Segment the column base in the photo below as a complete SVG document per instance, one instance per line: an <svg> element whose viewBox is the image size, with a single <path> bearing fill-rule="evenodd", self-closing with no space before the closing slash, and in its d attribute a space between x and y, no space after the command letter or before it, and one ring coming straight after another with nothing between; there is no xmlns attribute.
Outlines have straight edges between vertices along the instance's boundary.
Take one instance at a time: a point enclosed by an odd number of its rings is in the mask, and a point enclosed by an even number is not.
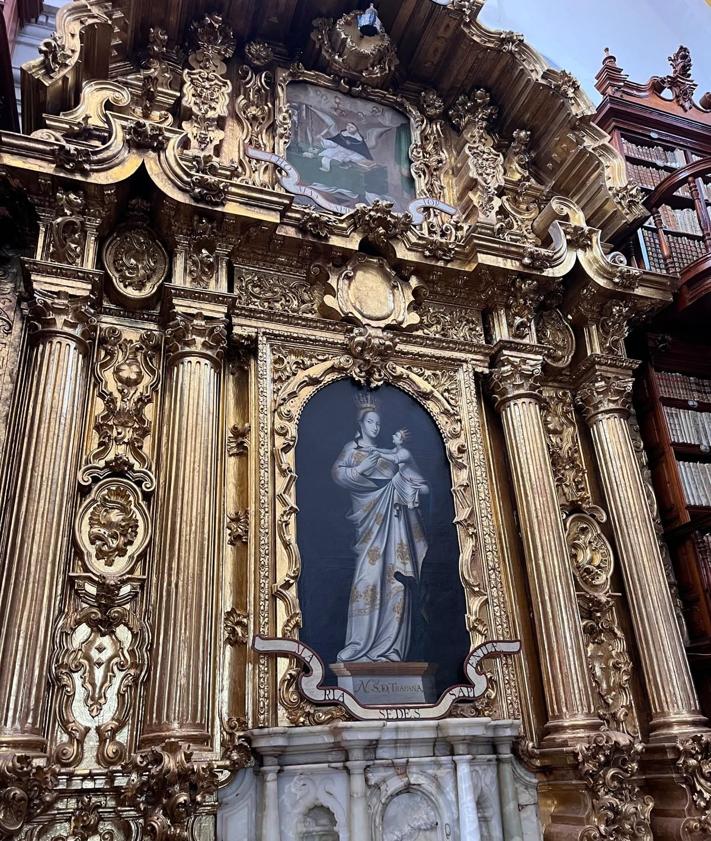
<svg viewBox="0 0 711 841"><path fill-rule="evenodd" d="M603 722L597 716L582 716L578 717L555 720L550 720L544 727L541 749L563 747L576 745L587 740L591 736L599 732Z"/></svg>
<svg viewBox="0 0 711 841"><path fill-rule="evenodd" d="M179 728L172 729L166 728L159 731L149 731L142 734L140 740L140 747L141 749L162 744L169 740L176 740L186 745L202 747L211 746L212 742L211 734L208 731L199 729Z"/></svg>
<svg viewBox="0 0 711 841"><path fill-rule="evenodd" d="M648 741L652 744L675 744L679 738L687 738L698 733L709 731L710 727L708 719L699 711L693 711L688 713L678 714L663 714L653 717L650 723L650 729Z"/></svg>
<svg viewBox="0 0 711 841"><path fill-rule="evenodd" d="M38 734L20 734L0 731L0 751L6 751L18 754L25 754L30 756L37 755L46 756L47 750L47 740L42 736Z"/></svg>

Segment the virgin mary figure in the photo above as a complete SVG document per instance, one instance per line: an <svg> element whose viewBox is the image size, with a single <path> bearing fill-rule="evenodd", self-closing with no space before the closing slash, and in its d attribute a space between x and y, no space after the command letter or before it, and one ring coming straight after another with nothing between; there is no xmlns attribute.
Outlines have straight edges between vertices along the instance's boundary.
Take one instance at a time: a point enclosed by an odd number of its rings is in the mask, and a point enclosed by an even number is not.
<svg viewBox="0 0 711 841"><path fill-rule="evenodd" d="M334 482L350 491L352 507L348 516L355 528L355 571L350 595L345 646L336 657L341 662L406 661L411 643L414 605L422 566L428 547L419 506L419 496L429 492L428 485L413 466L411 457L407 466L388 454L396 451L378 449L377 442L381 427L380 415L371 397L365 397L359 404L356 432L353 439L345 445L332 468Z"/></svg>

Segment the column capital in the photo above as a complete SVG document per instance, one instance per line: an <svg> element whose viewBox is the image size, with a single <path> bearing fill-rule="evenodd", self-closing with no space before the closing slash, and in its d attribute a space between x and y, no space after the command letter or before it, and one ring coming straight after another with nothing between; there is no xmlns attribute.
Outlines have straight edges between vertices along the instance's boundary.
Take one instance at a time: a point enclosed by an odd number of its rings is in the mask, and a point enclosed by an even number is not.
<svg viewBox="0 0 711 841"><path fill-rule="evenodd" d="M227 322L225 318L206 317L202 312L181 312L173 310L166 331L166 348L169 364L173 365L183 357L203 357L217 367L221 363L227 342Z"/></svg>
<svg viewBox="0 0 711 841"><path fill-rule="evenodd" d="M36 290L28 309L28 330L34 341L38 343L54 337L69 339L76 342L82 352L86 352L95 333L97 324L92 296L75 296L65 292L43 291Z"/></svg>
<svg viewBox="0 0 711 841"><path fill-rule="evenodd" d="M579 374L576 401L586 422L590 426L604 416L613 415L625 418L630 416L633 381L633 370L639 364L635 361L620 360L614 365L600 363L593 360L591 364L587 364Z"/></svg>
<svg viewBox="0 0 711 841"><path fill-rule="evenodd" d="M495 366L490 373L489 387L495 402L495 406L498 411L502 410L506 404L515 399L527 398L542 401L540 383L543 361L541 355L518 352L504 351L499 356Z"/></svg>

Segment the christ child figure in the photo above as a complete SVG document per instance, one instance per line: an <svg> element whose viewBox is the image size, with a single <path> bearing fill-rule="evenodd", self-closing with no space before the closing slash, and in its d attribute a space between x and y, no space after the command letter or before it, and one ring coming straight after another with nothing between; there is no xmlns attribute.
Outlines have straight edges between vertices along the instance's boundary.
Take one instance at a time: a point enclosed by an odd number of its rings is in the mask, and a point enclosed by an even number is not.
<svg viewBox="0 0 711 841"><path fill-rule="evenodd" d="M400 499L400 503L411 509L418 507L420 494L427 494L429 490L428 484L420 472L411 453L404 445L409 435L408 430L400 429L392 435L393 448L371 448L370 452L376 453L383 459L398 469L393 482Z"/></svg>

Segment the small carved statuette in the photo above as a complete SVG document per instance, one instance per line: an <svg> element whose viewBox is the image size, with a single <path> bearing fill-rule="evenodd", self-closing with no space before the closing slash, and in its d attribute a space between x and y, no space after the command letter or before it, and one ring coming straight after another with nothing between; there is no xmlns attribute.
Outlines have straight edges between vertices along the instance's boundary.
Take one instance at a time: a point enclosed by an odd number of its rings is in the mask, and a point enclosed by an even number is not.
<svg viewBox="0 0 711 841"><path fill-rule="evenodd" d="M163 126L156 123L141 119L131 122L126 130L126 137L127 141L132 147L154 151L161 151L165 149L168 143L168 139Z"/></svg>
<svg viewBox="0 0 711 841"><path fill-rule="evenodd" d="M71 51L67 49L64 37L55 31L50 37L42 42L39 47L39 51L42 56L46 73L51 78L56 77L62 69L68 66L72 55Z"/></svg>

